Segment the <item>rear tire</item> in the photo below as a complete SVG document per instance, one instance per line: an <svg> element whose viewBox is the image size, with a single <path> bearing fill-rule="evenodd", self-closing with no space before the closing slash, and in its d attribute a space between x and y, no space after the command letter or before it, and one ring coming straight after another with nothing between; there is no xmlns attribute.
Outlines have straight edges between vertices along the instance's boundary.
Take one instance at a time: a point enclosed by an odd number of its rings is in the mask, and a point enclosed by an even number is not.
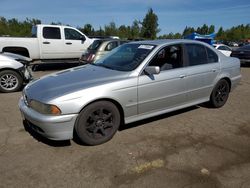
<svg viewBox="0 0 250 188"><path fill-rule="evenodd" d="M211 94L209 103L212 107L216 108L220 108L220 107L224 106L224 105L226 102L229 96L230 88L229 83L225 80L223 79L219 81L214 88Z"/></svg>
<svg viewBox="0 0 250 188"><path fill-rule="evenodd" d="M112 103L107 101L100 101L92 103L85 108L82 111L79 115L76 123L75 128L77 135L81 141L85 144L90 145L98 145L106 142L110 140L114 135L118 129L120 125L121 119L120 113L116 106Z"/></svg>
<svg viewBox="0 0 250 188"><path fill-rule="evenodd" d="M0 72L0 91L6 93L18 91L22 87L23 83L23 79L20 75L20 74L14 71L10 70L5 70Z"/></svg>

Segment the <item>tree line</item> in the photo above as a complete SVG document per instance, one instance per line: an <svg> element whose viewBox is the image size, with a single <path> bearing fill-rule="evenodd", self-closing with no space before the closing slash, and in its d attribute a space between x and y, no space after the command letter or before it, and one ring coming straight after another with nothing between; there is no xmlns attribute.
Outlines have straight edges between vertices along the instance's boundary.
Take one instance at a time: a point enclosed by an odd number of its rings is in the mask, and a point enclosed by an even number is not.
<svg viewBox="0 0 250 188"><path fill-rule="evenodd" d="M204 24L200 27L195 28L187 26L184 29L182 33L173 33L173 32L166 34L158 36L157 35L160 31L158 23L158 16L154 12L152 8L150 8L142 21L138 20L134 20L131 26L123 25L117 26L115 22L111 22L103 27L96 29L89 23L86 24L82 27L77 28L88 36L118 36L123 39L160 39L179 39L194 32L204 35L214 33L215 31L215 25L208 25ZM20 21L15 18L9 19L3 18L5 17L0 17L0 36L31 37L31 29L33 25L39 24L43 23L38 19L30 19L28 18L24 21ZM216 40L231 41L238 41L248 39L250 38L250 24L242 25L244 24L227 29L223 29L223 27L220 27L216 35ZM59 22L53 22L50 24L56 24L63 25Z"/></svg>

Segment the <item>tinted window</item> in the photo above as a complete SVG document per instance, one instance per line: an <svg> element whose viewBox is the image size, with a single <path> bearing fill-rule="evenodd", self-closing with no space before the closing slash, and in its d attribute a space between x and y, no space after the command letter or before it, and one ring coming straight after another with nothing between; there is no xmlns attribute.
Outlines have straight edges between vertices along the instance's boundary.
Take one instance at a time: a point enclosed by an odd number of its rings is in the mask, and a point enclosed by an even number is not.
<svg viewBox="0 0 250 188"><path fill-rule="evenodd" d="M212 50L206 47L208 59L208 63L211 63L218 62L218 57L216 53Z"/></svg>
<svg viewBox="0 0 250 188"><path fill-rule="evenodd" d="M85 40L85 37L81 34L75 30L69 28L65 28L64 30L65 34L65 39L72 40Z"/></svg>
<svg viewBox="0 0 250 188"><path fill-rule="evenodd" d="M43 37L46 39L61 39L60 28L54 27L44 27L43 30Z"/></svg>
<svg viewBox="0 0 250 188"><path fill-rule="evenodd" d="M90 50L97 50L103 42L103 40L96 40L87 48Z"/></svg>
<svg viewBox="0 0 250 188"><path fill-rule="evenodd" d="M207 57L207 53L205 47L205 46L197 44L186 44L187 52L189 63L190 66L199 65L208 63Z"/></svg>
<svg viewBox="0 0 250 188"><path fill-rule="evenodd" d="M110 51L118 46L118 42L117 41L113 41L113 42L108 43L105 49L105 51Z"/></svg>
<svg viewBox="0 0 250 188"><path fill-rule="evenodd" d="M149 66L159 66L161 70L162 71L176 68L183 67L182 49L181 45L172 45L164 48L159 51L149 64Z"/></svg>

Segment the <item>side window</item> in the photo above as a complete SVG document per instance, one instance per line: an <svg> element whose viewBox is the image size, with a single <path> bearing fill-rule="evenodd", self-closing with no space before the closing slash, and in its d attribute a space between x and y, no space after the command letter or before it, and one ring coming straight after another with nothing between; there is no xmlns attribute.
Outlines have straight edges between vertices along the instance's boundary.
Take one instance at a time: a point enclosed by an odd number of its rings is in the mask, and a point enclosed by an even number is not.
<svg viewBox="0 0 250 188"><path fill-rule="evenodd" d="M109 44L105 47L105 51L110 51L118 46L118 43L116 41L112 42L108 43Z"/></svg>
<svg viewBox="0 0 250 188"><path fill-rule="evenodd" d="M183 67L182 49L181 45L170 45L172 46L168 46L160 50L156 55L151 61L148 66L159 66L161 71L168 70L172 69L177 68Z"/></svg>
<svg viewBox="0 0 250 188"><path fill-rule="evenodd" d="M204 64L208 63L207 57L207 53L205 47L205 46L198 44L186 44L187 53L189 62L189 66L201 65Z"/></svg>
<svg viewBox="0 0 250 188"><path fill-rule="evenodd" d="M65 35L65 39L70 40L85 40L85 37L75 30L74 29L66 28L64 29Z"/></svg>
<svg viewBox="0 0 250 188"><path fill-rule="evenodd" d="M43 37L46 39L61 39L61 37L60 28L56 27L44 27L43 30Z"/></svg>
<svg viewBox="0 0 250 188"><path fill-rule="evenodd" d="M206 47L208 59L208 63L213 63L218 62L218 57L216 53L212 50Z"/></svg>

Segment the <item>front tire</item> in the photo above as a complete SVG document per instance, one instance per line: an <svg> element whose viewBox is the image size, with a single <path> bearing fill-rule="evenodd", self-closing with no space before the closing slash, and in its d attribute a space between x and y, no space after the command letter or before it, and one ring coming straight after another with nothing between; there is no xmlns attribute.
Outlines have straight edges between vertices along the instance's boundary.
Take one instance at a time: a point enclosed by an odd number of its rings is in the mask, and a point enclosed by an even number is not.
<svg viewBox="0 0 250 188"><path fill-rule="evenodd" d="M77 135L81 141L85 144L90 145L98 145L106 142L110 140L114 135L118 129L120 125L121 120L120 113L116 106L112 103L108 101L99 101L91 104L84 108L81 113L80 113L76 123L75 128Z"/></svg>
<svg viewBox="0 0 250 188"><path fill-rule="evenodd" d="M226 102L229 96L230 88L229 84L226 80L222 79L224 80L221 80L217 83L212 92L210 98L210 105L215 108L219 108L223 106Z"/></svg>
<svg viewBox="0 0 250 188"><path fill-rule="evenodd" d="M23 80L21 76L17 72L10 70L5 70L0 72L0 91L5 93L14 92L20 90L21 87L23 83Z"/></svg>

